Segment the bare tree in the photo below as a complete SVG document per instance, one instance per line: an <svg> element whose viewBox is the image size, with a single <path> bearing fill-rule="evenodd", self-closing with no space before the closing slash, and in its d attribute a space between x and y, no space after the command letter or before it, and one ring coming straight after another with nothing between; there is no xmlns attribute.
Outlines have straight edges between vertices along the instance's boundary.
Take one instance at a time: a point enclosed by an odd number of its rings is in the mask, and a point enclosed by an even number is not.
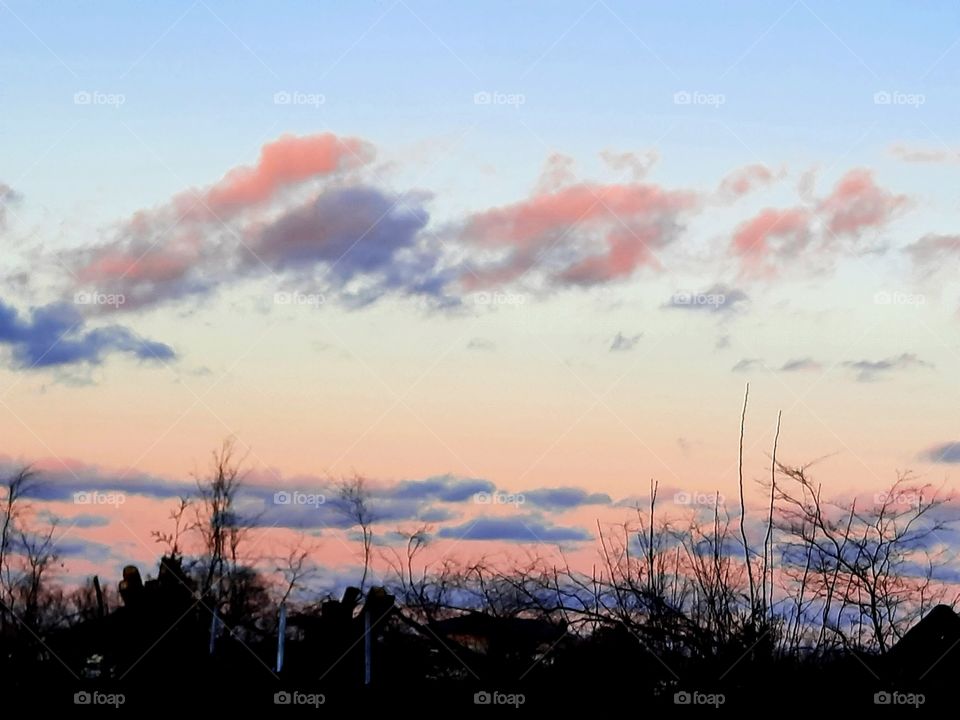
<svg viewBox="0 0 960 720"><path fill-rule="evenodd" d="M363 476L355 475L353 477L341 480L337 485L338 508L345 517L361 530L363 555L363 570L360 585L361 592L363 592L369 571L372 551L373 535L372 525L376 519L371 507L371 494L368 482Z"/></svg>
<svg viewBox="0 0 960 720"><path fill-rule="evenodd" d="M277 605L285 604L295 591L302 588L308 579L316 575L319 569L313 559L313 555L318 548L318 543L309 541L305 536L300 536L296 543L289 546L287 554L279 560L276 570L283 578L282 592Z"/></svg>
<svg viewBox="0 0 960 720"><path fill-rule="evenodd" d="M34 533L27 531L19 531L19 543L22 553L23 571L14 589L21 621L29 627L36 628L41 620L41 604L44 597L43 593L45 576L59 558L55 548L54 536L57 526L54 521L44 533Z"/></svg>
<svg viewBox="0 0 960 720"><path fill-rule="evenodd" d="M793 584L795 614L814 609L820 616L820 627L812 642L816 650L838 645L886 652L918 618L946 596L947 588L933 581L933 567L939 555L934 548L938 533L950 525L936 510L949 500L928 485L917 485L909 474L901 473L887 491L876 495L872 503L824 501L820 484L809 478L807 466L793 467L781 464L777 466L790 485L778 485L777 496L781 503L778 524L785 536L782 549L785 576ZM801 617L791 619L800 624Z"/></svg>
<svg viewBox="0 0 960 720"><path fill-rule="evenodd" d="M28 465L12 472L3 484L2 515L0 519L0 630L4 627L8 620L7 615L14 600L14 590L16 582L12 572L11 556L15 539L19 537L21 533L19 522L22 516L23 504L23 497L32 486L35 474Z"/></svg>
<svg viewBox="0 0 960 720"><path fill-rule="evenodd" d="M744 495L743 460L744 435L745 431L745 418L748 404L749 392L749 383L747 383L744 398L740 423L738 467L740 510L739 526L743 547L744 561L749 582L751 617L756 613L756 592L753 574L751 552L745 529L746 515Z"/></svg>
<svg viewBox="0 0 960 720"><path fill-rule="evenodd" d="M203 565L204 573L200 589L204 596L212 596L217 604L223 602L226 596L240 579L240 547L249 530L249 524L238 515L236 506L238 494L242 484L241 459L237 460L234 439L227 439L212 456L211 472L206 478L198 479L199 501L194 508L195 521L192 526L200 535L204 551Z"/></svg>
<svg viewBox="0 0 960 720"><path fill-rule="evenodd" d="M428 576L429 564L424 564L419 571L414 571L414 563L429 541L432 530L430 524L423 524L411 530L398 529L397 534L404 538L403 555L396 547L389 547L384 554L384 560L396 576L398 585L396 594L407 604L424 614L429 618L432 610L430 601Z"/></svg>
<svg viewBox="0 0 960 720"><path fill-rule="evenodd" d="M191 500L185 497L179 497L177 506L170 512L169 519L173 521L173 529L170 533L156 530L150 532L155 541L165 546L167 556L173 559L177 559L182 555L181 538L188 529L186 516L191 504Z"/></svg>

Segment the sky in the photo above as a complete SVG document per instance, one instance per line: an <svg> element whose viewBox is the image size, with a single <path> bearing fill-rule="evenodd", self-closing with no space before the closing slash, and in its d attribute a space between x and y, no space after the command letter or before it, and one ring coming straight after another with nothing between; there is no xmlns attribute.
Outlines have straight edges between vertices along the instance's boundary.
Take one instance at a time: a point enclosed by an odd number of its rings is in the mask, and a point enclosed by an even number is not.
<svg viewBox="0 0 960 720"><path fill-rule="evenodd" d="M33 463L48 486L34 496L34 512L60 521L67 577L156 560L151 530L163 528L173 501L207 471L210 451L234 437L248 472L248 502L265 548L301 530L317 536L332 567L356 564L357 545L340 518L308 500L330 492L329 479L360 473L375 486L384 538L398 526L429 522L438 553L594 551L596 519L614 522L657 480L674 506L711 493L736 494L740 410L749 384L743 459L749 502L760 502L780 411L779 459L812 463L831 494L876 493L905 471L950 490L958 461L958 221L960 10L954 3L678 2L288 2L272 8L249 2L47 3L0 0L0 466ZM306 505L276 503L276 492L300 493Z"/></svg>

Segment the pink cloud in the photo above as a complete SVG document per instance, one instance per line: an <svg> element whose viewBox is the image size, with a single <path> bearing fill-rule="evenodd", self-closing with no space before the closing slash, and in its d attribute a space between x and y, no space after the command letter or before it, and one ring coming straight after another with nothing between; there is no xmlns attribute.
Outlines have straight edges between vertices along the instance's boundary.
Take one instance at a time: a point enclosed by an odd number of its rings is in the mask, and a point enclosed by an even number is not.
<svg viewBox="0 0 960 720"><path fill-rule="evenodd" d="M217 182L203 189L179 193L158 208L136 212L120 226L116 239L78 254L75 275L81 284L123 293L126 297L125 309L131 309L157 301L207 290L216 282L211 276L223 271L231 256L236 259L236 248L226 247L224 243L233 245L234 235L220 232L222 222L235 218L245 211L275 202L287 190L314 179L329 177L369 162L374 156L373 146L361 139L323 133L305 136L284 135L264 145L256 164L232 168Z"/></svg>
<svg viewBox="0 0 960 720"><path fill-rule="evenodd" d="M553 191L538 193L523 201L478 213L467 220L460 235L462 241L479 249L506 249L506 260L478 271L471 284L483 284L514 279L542 260L554 281L588 284L629 276L638 266L655 263L654 251L670 243L679 232L681 214L698 206L698 197L692 192L666 190L655 185L582 183Z"/></svg>
<svg viewBox="0 0 960 720"><path fill-rule="evenodd" d="M572 284L589 285L628 277L641 265L658 265L650 249L657 246L661 238L658 228L640 228L637 232L625 230L611 232L606 237L607 251L587 257L575 263L560 273L559 278Z"/></svg>
<svg viewBox="0 0 960 720"><path fill-rule="evenodd" d="M743 257L758 259L772 254L781 255L794 255L806 246L810 238L811 213L803 208L795 208L779 209L767 208L751 219L742 224L734 234L733 245L736 252Z"/></svg>
<svg viewBox="0 0 960 720"><path fill-rule="evenodd" d="M184 274L190 267L193 258L183 254L177 254L167 251L154 252L149 250L140 254L125 251L115 248L107 248L78 270L77 277L83 282L95 282L107 279L117 279L126 278L133 282L163 282L172 280Z"/></svg>
<svg viewBox="0 0 960 720"><path fill-rule="evenodd" d="M761 187L767 186L777 179L778 175L765 165L761 164L751 164L735 170L730 173L722 180L718 189L718 195L722 198L728 200L735 200Z"/></svg>
<svg viewBox="0 0 960 720"><path fill-rule="evenodd" d="M844 249L835 241L844 238L857 241L867 231L883 229L898 213L910 205L908 196L895 194L877 185L871 171L864 169L855 169L846 173L836 184L829 195L806 206L778 209L767 208L739 226L734 234L732 244L735 253L744 261L744 271L755 271L759 269L768 274L777 270L771 261L796 257L802 252L812 253L819 258L828 257Z"/></svg>
<svg viewBox="0 0 960 720"><path fill-rule="evenodd" d="M315 177L331 174L340 170L365 164L372 159L373 149L370 144L356 138L341 138L331 133L304 136L284 135L262 147L259 159L255 165L233 168L219 181L202 193L204 204L216 213L227 212L268 201L285 188L301 183Z"/></svg>
<svg viewBox="0 0 960 720"><path fill-rule="evenodd" d="M865 169L855 169L850 171L840 179L829 196L821 201L819 209L825 216L826 227L834 234L858 235L863 231L882 227L910 203L906 195L897 195L881 188L874 182L872 172Z"/></svg>

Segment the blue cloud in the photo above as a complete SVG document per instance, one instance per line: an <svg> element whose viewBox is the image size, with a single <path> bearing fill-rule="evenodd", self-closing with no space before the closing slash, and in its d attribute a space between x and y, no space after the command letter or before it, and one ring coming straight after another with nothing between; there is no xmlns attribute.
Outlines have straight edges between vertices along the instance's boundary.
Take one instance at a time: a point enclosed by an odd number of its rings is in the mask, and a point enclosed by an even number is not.
<svg viewBox="0 0 960 720"><path fill-rule="evenodd" d="M422 480L410 480L404 481L386 491L386 496L398 499L423 500L435 500L445 502L463 502L477 494L483 492L489 493L495 491L495 485L487 480L475 478L457 478L452 475L448 474L429 478Z"/></svg>
<svg viewBox="0 0 960 720"><path fill-rule="evenodd" d="M443 507L432 507L425 510L420 513L418 519L427 523L433 523L442 522L455 519L461 515Z"/></svg>
<svg viewBox="0 0 960 720"><path fill-rule="evenodd" d="M109 545L89 540L73 538L60 542L56 542L53 549L61 557L78 557L93 562L103 562L113 558L113 548Z"/></svg>
<svg viewBox="0 0 960 720"><path fill-rule="evenodd" d="M591 540L591 534L582 528L550 525L535 516L527 515L516 517L482 517L455 527L445 527L438 531L437 537L467 540L501 540L525 542L577 542Z"/></svg>
<svg viewBox="0 0 960 720"><path fill-rule="evenodd" d="M86 514L81 514L69 518L65 518L63 522L73 527L80 528L87 528L104 527L110 524L110 520L106 516Z"/></svg>
<svg viewBox="0 0 960 720"><path fill-rule="evenodd" d="M585 505L599 505L612 503L611 497L605 493L589 493L581 488L571 487L547 488L534 490L523 493L526 502L541 507L553 510L569 509Z"/></svg>
<svg viewBox="0 0 960 720"><path fill-rule="evenodd" d="M951 464L960 463L960 442L947 442L932 447L920 454L921 458L930 462Z"/></svg>
<svg viewBox="0 0 960 720"><path fill-rule="evenodd" d="M23 368L41 368L79 363L98 364L109 354L122 353L131 355L141 360L170 360L176 357L174 350L166 344L144 339L126 327L115 325L86 330L84 318L74 306L61 302L34 308L23 318L14 307L0 301L0 345L10 346L15 366Z"/></svg>
<svg viewBox="0 0 960 720"><path fill-rule="evenodd" d="M27 487L24 496L32 499L48 501L72 501L76 492L120 493L158 498L174 498L195 493L196 485L140 473L122 476L105 473L94 467L81 467L70 469L40 471ZM5 463L0 466L0 472L5 474L15 471L14 464Z"/></svg>
<svg viewBox="0 0 960 720"><path fill-rule="evenodd" d="M349 304L364 305L374 301L387 292L395 291L447 300L444 290L455 274L438 270L438 249L427 247L422 232L429 221L429 215L422 205L423 197L413 194L395 197L367 185L326 190L309 203L288 212L263 229L253 243L255 261L243 254L248 268L258 272L263 262L278 272L290 270L308 270L318 265L326 267L332 289L341 291L341 298ZM365 278L371 284L366 290L347 292L346 287L357 278Z"/></svg>

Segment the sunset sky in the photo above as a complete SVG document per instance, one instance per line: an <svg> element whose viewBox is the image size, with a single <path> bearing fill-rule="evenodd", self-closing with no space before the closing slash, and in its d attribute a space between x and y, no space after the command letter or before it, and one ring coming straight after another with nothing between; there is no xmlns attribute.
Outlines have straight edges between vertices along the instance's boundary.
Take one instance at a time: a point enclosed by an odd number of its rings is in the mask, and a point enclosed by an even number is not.
<svg viewBox="0 0 960 720"><path fill-rule="evenodd" d="M361 473L373 482L383 543L397 527L430 523L436 553L467 557L486 552L596 553L596 522L624 519L655 478L671 511L683 512L681 494L721 493L735 509L740 412L746 383L751 383L743 456L750 502L760 502L778 411L782 411L779 458L797 464L820 459L815 472L832 494L875 493L908 469L925 481L954 488L959 452L960 205L956 193L960 156L960 8L954 3L742 2L735 18L718 4L596 1L459 4L405 0L336 4L287 1L270 10L248 2L46 3L0 0L0 466L34 463L44 483L31 500L38 519L59 518L64 577L117 573L129 561L151 568L160 550L150 536L226 437L235 437L248 471L244 508L259 516L256 541L269 548L301 530L318 536L331 580L357 564L357 544L331 508L276 504L274 492L329 493L328 478ZM75 492L118 494L123 503L77 503ZM497 492L522 496L522 502L483 502Z"/></svg>

